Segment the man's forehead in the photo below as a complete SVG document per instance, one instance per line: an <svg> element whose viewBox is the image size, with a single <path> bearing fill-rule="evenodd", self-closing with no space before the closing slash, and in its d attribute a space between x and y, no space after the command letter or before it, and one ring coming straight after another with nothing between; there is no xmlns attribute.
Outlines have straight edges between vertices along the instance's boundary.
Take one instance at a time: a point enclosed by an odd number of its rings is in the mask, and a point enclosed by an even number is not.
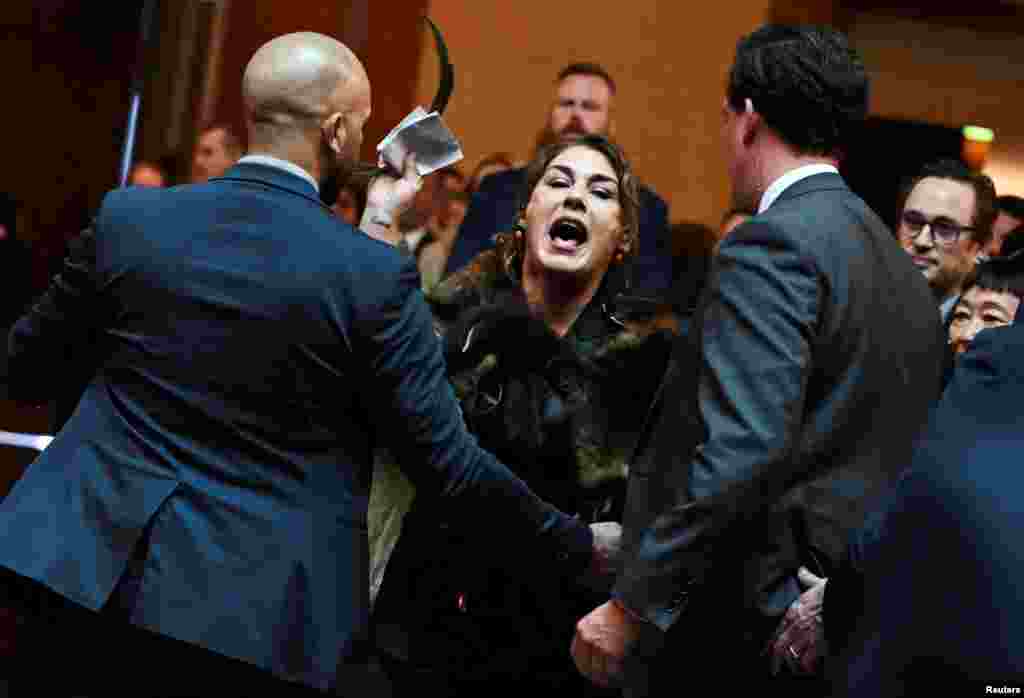
<svg viewBox="0 0 1024 698"><path fill-rule="evenodd" d="M914 187L907 199L905 207L914 209L931 216L946 216L965 224L969 222L974 213L976 195L972 186L965 182L945 178L925 177Z"/></svg>
<svg viewBox="0 0 1024 698"><path fill-rule="evenodd" d="M604 101L610 101L611 91L606 81L598 75L575 74L565 77L558 85L557 90L558 96L583 96Z"/></svg>

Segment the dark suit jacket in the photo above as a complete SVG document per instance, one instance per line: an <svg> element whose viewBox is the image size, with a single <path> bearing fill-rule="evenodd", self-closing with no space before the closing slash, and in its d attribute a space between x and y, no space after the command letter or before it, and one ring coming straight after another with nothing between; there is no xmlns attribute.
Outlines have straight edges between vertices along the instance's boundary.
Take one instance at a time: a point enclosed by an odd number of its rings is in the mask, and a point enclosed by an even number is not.
<svg viewBox="0 0 1024 698"><path fill-rule="evenodd" d="M589 530L542 502L466 433L412 260L334 218L307 182L277 169L244 163L206 184L162 190L128 188L107 194L91 230L76 241L63 272L10 336L11 392L41 402L59 390L81 339L98 330L103 346L101 365L68 423L0 505L0 563L92 610L112 602L140 626L264 667L278 675L321 688L332 687L365 647L368 607L366 515L373 446L385 440L422 492L443 493L468 516L505 522L490 543L510 545L573 575L589 560Z"/></svg>
<svg viewBox="0 0 1024 698"><path fill-rule="evenodd" d="M799 592L793 576L801 562L826 575L843 554L846 541L874 499L909 459L911 445L939 391L943 343L939 319L928 287L886 227L837 175L821 174L792 184L767 211L735 230L720 247L697 313L694 345L678 344L661 393L656 397L642 444L632 463L626 514L625 565L613 595L664 630L679 626L682 641L735 669L744 651L754 662L767 634Z"/></svg>
<svg viewBox="0 0 1024 698"><path fill-rule="evenodd" d="M1024 324L982 331L962 357L917 449L909 473L899 482L879 533L869 537L865 555L865 590L859 626L848 643L848 652L828 664L837 668L835 696L908 696L924 685L941 685L948 695L983 694L985 685L1024 687L1024 600L1019 587L1024 575L1024 507L1021 503L1024 481L1021 464L1024 381ZM834 599L831 579L826 589L826 626ZM975 682L969 690L959 682Z"/></svg>
<svg viewBox="0 0 1024 698"><path fill-rule="evenodd" d="M472 199L446 267L449 274L462 268L478 254L493 245L493 237L498 233L510 231L515 224L521 207L525 188L526 169L513 169L493 174L484 179ZM632 281L635 291L664 294L672 284L672 255L668 229L668 206L656 193L645 187L640 188L640 248L633 262Z"/></svg>

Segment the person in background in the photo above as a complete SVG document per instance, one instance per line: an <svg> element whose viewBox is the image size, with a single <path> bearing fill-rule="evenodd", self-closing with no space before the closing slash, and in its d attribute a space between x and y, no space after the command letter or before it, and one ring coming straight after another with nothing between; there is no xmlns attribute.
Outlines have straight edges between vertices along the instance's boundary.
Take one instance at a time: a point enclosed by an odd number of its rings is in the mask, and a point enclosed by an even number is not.
<svg viewBox="0 0 1024 698"><path fill-rule="evenodd" d="M228 125L214 125L201 130L193 153L191 179L191 183L201 183L213 178L222 176L241 156L243 152L242 141Z"/></svg>
<svg viewBox="0 0 1024 698"><path fill-rule="evenodd" d="M482 159L478 164L471 175L465 191L471 196L477 191L482 181L488 176L514 168L515 166L513 157L509 154L504 152L498 152L490 155Z"/></svg>
<svg viewBox="0 0 1024 698"><path fill-rule="evenodd" d="M437 174L441 180L441 185L444 191L450 194L460 193L465 191L467 186L467 180L461 169L460 170L455 164L441 169Z"/></svg>
<svg viewBox="0 0 1024 698"><path fill-rule="evenodd" d="M1020 315L1021 302L1024 297L1024 251L1009 257L997 257L978 265L965 282L962 293L953 311L949 329L949 342L955 355L959 356L966 352L980 330L1014 324Z"/></svg>
<svg viewBox="0 0 1024 698"><path fill-rule="evenodd" d="M558 74L547 122L538 137L538 147L543 147L561 139L585 135L600 135L611 138L615 130L613 108L618 86L603 66L592 63L575 63L565 67ZM525 168L515 168L492 175L483 180L475 193L446 265L446 274L450 274L464 267L480 252L493 246L495 233L512 231L525 196ZM668 294L672 282L671 242L668 231L668 206L654 191L641 185L639 247L624 280L635 292L656 296Z"/></svg>
<svg viewBox="0 0 1024 698"><path fill-rule="evenodd" d="M161 166L155 163L147 161L138 161L132 168L129 176L128 183L131 186L139 186L157 188L168 186L168 178L166 173Z"/></svg>
<svg viewBox="0 0 1024 698"><path fill-rule="evenodd" d="M942 160L929 164L904 187L897 236L901 245L928 282L935 297L943 322L947 321L961 291L963 282L974 267L980 254L991 238L993 222L997 216L995 188L990 178L955 160Z"/></svg>

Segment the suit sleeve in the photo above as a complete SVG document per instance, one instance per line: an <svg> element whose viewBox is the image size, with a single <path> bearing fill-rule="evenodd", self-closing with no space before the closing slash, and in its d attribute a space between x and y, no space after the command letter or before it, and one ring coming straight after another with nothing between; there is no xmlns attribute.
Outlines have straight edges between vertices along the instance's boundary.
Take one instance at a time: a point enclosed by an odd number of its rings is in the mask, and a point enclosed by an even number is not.
<svg viewBox="0 0 1024 698"><path fill-rule="evenodd" d="M613 593L620 601L666 631L687 608L692 591L700 588L717 558L736 554L729 549L737 531L749 531L798 476L791 458L798 436L812 364L811 351L821 299L818 278L814 264L785 233L761 221L749 224L722 247L709 283L699 334L698 416L703 433L695 453L679 455L676 467L689 469L684 475L670 480L679 483L667 511L657 512L628 558Z"/></svg>
<svg viewBox="0 0 1024 698"><path fill-rule="evenodd" d="M83 355L91 355L96 331L105 324L107 314L101 294L101 284L96 268L95 224L69 242L68 252L61 269L45 292L13 326L8 337L8 372L9 394L12 399L35 403L45 402L61 394L69 380L80 380L79 374L72 372L80 368Z"/></svg>
<svg viewBox="0 0 1024 698"><path fill-rule="evenodd" d="M503 537L505 546L550 558L562 565L568 575L581 573L591 558L592 538L588 527L540 500L517 476L478 445L467 431L446 373L441 344L433 330L431 314L419 289L419 279L414 262L406 260L388 284L389 291L383 300L371 301L355 314L351 342L354 352L369 371L365 394L371 397L376 424L389 426L381 432L395 435L387 445L393 450L405 474L424 492L440 492L468 522L490 522L496 539Z"/></svg>

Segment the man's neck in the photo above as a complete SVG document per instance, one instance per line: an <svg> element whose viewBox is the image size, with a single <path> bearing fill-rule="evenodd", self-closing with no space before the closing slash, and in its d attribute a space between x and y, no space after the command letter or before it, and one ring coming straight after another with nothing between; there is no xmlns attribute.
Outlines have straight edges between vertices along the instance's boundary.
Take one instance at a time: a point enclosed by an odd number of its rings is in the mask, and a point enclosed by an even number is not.
<svg viewBox="0 0 1024 698"><path fill-rule="evenodd" d="M765 159L759 180L762 195L773 183L790 172L808 165L829 165L837 168L838 162L834 157L811 155L795 155L784 150Z"/></svg>
<svg viewBox="0 0 1024 698"><path fill-rule="evenodd" d="M290 162L310 174L315 181L320 182L323 170L318 158L310 152L308 145L304 143L266 144L254 143L246 154L271 157Z"/></svg>

